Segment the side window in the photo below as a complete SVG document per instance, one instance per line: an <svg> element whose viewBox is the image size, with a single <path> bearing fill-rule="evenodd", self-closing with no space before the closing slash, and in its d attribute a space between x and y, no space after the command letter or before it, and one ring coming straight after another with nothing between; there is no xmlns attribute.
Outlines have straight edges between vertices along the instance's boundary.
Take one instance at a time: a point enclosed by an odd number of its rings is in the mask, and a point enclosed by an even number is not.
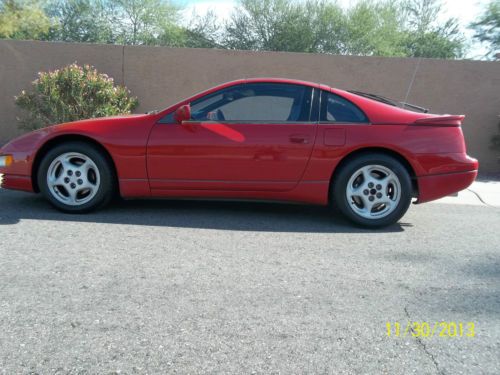
<svg viewBox="0 0 500 375"><path fill-rule="evenodd" d="M191 103L191 111L193 120L200 121L265 122L300 122L309 121L310 115L312 88L303 86L288 84L260 83L249 83L227 88L196 100Z"/></svg>
<svg viewBox="0 0 500 375"><path fill-rule="evenodd" d="M337 122L360 123L368 123L369 121L365 114L355 105L349 101L335 94L323 91L322 96L322 106L321 110L320 121L327 122Z"/></svg>

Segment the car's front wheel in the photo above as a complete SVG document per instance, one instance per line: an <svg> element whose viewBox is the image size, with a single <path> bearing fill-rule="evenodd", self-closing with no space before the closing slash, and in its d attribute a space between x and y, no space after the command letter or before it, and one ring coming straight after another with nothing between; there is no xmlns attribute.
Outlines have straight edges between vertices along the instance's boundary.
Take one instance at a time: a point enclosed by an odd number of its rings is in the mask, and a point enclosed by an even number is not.
<svg viewBox="0 0 500 375"><path fill-rule="evenodd" d="M380 153L367 153L350 160L347 164L343 165L335 177L332 187L333 204L349 219L358 224L369 227L383 227L397 222L406 212L411 202L412 196L412 186L409 174L404 166L396 159L388 155Z"/></svg>
<svg viewBox="0 0 500 375"><path fill-rule="evenodd" d="M65 212L74 213L85 213L104 206L112 199L115 187L114 171L109 160L96 146L83 142L68 142L56 146L47 152L40 164L38 172L38 184L43 195L57 208Z"/></svg>

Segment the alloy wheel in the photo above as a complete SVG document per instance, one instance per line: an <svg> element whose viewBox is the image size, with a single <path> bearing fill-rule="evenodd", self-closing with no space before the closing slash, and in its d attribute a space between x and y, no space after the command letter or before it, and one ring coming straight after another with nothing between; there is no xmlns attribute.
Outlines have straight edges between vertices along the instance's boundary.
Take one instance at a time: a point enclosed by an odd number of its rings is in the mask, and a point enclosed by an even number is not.
<svg viewBox="0 0 500 375"><path fill-rule="evenodd" d="M401 184L396 174L390 169L381 165L366 165L353 173L348 182L346 189L346 197L350 207L358 215L367 219L377 219L385 217L392 213L396 209L401 198Z"/></svg>
<svg viewBox="0 0 500 375"><path fill-rule="evenodd" d="M53 160L48 168L47 177L47 185L52 196L60 202L67 205L76 206L82 205L90 201L97 193L99 189L101 180L99 170L93 160L84 154L73 152L69 152L60 155Z"/></svg>

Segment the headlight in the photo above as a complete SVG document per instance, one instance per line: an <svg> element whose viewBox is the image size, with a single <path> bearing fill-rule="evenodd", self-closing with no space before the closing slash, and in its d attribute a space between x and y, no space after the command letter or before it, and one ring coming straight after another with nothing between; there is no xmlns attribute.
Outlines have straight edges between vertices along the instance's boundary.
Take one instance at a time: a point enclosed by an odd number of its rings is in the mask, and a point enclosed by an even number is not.
<svg viewBox="0 0 500 375"><path fill-rule="evenodd" d="M11 165L13 161L13 159L12 155L0 155L0 167L7 167Z"/></svg>

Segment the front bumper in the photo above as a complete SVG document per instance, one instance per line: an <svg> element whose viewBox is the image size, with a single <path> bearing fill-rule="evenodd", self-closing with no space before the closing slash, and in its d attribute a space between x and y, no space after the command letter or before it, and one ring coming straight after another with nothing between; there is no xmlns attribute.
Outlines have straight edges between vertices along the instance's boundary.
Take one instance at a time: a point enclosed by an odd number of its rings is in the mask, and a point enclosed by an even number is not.
<svg viewBox="0 0 500 375"><path fill-rule="evenodd" d="M14 175L4 174L0 174L0 188L6 189L19 190L29 192L34 192L32 184L31 177L29 176Z"/></svg>
<svg viewBox="0 0 500 375"><path fill-rule="evenodd" d="M0 174L3 178L0 178L0 187L6 189L19 190L31 192L34 191L31 178L32 153L27 151L20 151L8 149L4 146L0 151Z"/></svg>

